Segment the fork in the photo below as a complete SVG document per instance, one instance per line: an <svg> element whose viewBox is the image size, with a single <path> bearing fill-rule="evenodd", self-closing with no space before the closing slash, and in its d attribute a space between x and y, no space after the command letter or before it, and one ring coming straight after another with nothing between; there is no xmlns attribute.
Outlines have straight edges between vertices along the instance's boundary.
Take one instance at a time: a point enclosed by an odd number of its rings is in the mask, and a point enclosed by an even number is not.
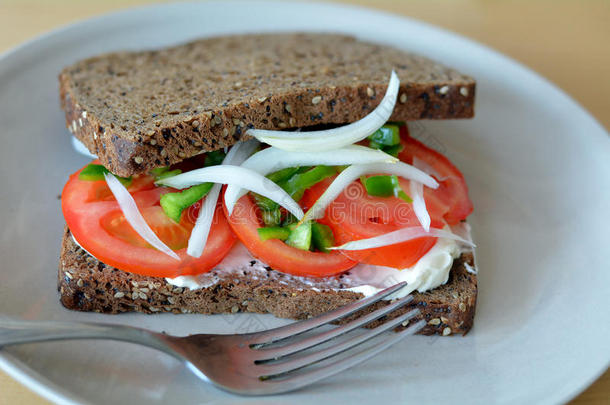
<svg viewBox="0 0 610 405"><path fill-rule="evenodd" d="M230 335L206 334L196 334L184 337L177 337L129 326L98 323L39 321L29 321L0 318L0 346L34 342L71 339L106 339L130 342L157 349L184 362L190 370L200 378L228 392L244 395L261 395L282 393L298 389L335 374L364 361L419 330L426 324L422 320L397 333L384 333L397 327L419 314L419 310L415 309L364 332L359 328L390 313L412 301L412 296L407 296L344 324L323 330L316 329L350 315L392 295L405 286L404 282L388 288L375 295L352 303L316 317L261 332Z"/></svg>

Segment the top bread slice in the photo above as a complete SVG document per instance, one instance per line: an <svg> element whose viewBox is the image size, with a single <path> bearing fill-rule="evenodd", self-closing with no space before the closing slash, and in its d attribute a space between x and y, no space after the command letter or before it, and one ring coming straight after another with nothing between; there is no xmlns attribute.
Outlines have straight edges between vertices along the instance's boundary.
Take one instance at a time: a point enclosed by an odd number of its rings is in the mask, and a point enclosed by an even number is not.
<svg viewBox="0 0 610 405"><path fill-rule="evenodd" d="M247 128L275 129L294 128L322 124L338 124L356 121L374 109L383 96L393 68L402 82L392 120L471 118L474 113L475 82L472 78L426 58L389 47L360 41L348 36L329 34L277 33L209 38L162 50L112 53L84 60L64 69L59 76L61 104L65 112L67 128L113 173L124 177L145 172L155 167L170 165L205 151L220 149L245 138Z"/></svg>

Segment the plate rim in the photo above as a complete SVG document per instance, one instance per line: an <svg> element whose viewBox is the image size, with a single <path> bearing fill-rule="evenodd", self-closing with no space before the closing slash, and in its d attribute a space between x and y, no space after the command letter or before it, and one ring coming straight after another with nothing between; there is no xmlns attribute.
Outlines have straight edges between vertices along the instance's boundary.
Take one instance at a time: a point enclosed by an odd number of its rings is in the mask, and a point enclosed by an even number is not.
<svg viewBox="0 0 610 405"><path fill-rule="evenodd" d="M474 47L499 59L504 64L511 65L561 95L585 118L608 135L608 131L592 113L556 84L519 61L489 46L451 30L407 16L392 13L382 10L358 5L315 1L311 2L301 1L291 1L290 6L318 7L327 11L345 9L372 14L376 16L401 20L416 27L434 31L443 35L453 37L463 44ZM216 3L230 6L247 3L243 0L210 0L201 2L191 1L133 6L80 19L64 24L35 36L0 53L0 67L11 59L27 53L32 47L72 30L78 31L87 24L144 10L163 9L169 7L187 7L193 5L203 6ZM88 403L86 399L81 398L76 394L66 390L50 381L46 381L44 376L0 348L0 369L35 393L52 402L62 404ZM589 373L589 377L584 379L568 393L558 390L546 398L547 403L568 402L583 392L609 369L610 358L605 365ZM249 0L248 4L258 4L262 7L269 6L280 7L284 5L280 0ZM595 136L589 133L585 136Z"/></svg>

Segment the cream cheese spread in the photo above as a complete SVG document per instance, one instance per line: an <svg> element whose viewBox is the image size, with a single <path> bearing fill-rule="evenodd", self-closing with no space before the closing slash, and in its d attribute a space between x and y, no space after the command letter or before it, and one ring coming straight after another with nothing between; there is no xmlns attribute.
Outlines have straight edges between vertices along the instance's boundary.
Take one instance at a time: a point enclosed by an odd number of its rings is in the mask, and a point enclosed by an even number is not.
<svg viewBox="0 0 610 405"><path fill-rule="evenodd" d="M391 299L403 297L414 291L424 292L435 288L447 282L454 259L460 256L461 252L466 249L453 239L439 238L436 243L414 266L401 270L380 266L360 264L339 276L320 279L314 278L294 276L273 271L263 263L253 258L246 248L239 242L216 268L210 272L195 276L181 276L174 278L166 278L167 283L180 287L185 287L193 290L212 286L220 280L230 274L249 277L254 280L273 278L284 284L290 284L304 288L320 290L347 290L361 293L366 296L373 295L383 289L400 282L407 281L407 286L386 299ZM470 227L465 223L450 230L466 239L470 240Z"/></svg>

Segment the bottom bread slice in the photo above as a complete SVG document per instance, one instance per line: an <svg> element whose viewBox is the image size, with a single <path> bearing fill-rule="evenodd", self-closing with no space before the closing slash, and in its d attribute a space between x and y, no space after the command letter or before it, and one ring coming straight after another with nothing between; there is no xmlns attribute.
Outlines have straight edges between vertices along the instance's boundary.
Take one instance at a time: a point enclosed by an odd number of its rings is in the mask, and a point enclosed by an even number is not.
<svg viewBox="0 0 610 405"><path fill-rule="evenodd" d="M249 277L247 270L219 276L213 285L195 290L171 285L164 278L143 276L125 272L98 261L75 243L66 226L62 242L58 279L58 287L61 302L67 309L115 314L129 312L157 313L161 312L210 314L243 312L269 313L282 318L305 319L328 311L362 298L362 294L347 290L307 288L306 284L293 282L291 278L283 279L281 273L269 268L266 276ZM437 334L446 335L467 333L472 326L475 313L477 293L477 277L468 269L474 267L473 253L463 253L454 263L447 283L433 290L422 293L415 292L412 303L371 324L371 327L405 313L416 306L422 313L410 323L423 318L428 324L418 333L428 335ZM368 312L387 304L389 301L382 301L361 312ZM363 313L357 313L351 317L357 317Z"/></svg>

